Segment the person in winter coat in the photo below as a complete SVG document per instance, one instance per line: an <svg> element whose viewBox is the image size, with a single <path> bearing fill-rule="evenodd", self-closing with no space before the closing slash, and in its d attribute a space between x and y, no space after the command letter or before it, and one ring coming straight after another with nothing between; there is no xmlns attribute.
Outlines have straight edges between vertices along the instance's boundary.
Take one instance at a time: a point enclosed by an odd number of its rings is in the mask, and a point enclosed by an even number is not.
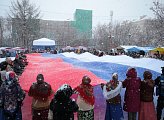
<svg viewBox="0 0 164 120"><path fill-rule="evenodd" d="M70 98L73 93L72 87L67 84L62 85L60 88L59 88L55 94L53 99L51 100L50 107L49 111L48 120L74 120L74 112L77 112L78 110L78 106L75 101L76 100L74 100Z"/></svg>
<svg viewBox="0 0 164 120"><path fill-rule="evenodd" d="M44 82L44 76L42 74L38 74L37 77L37 82L33 83L31 87L30 88L28 95L32 97L33 97L32 102L32 120L48 120L48 116L49 106L50 102L49 97L52 93L51 85L47 84L49 83Z"/></svg>
<svg viewBox="0 0 164 120"><path fill-rule="evenodd" d="M160 120L161 119L162 111L163 107L164 109L164 67L160 67L162 68L162 72L161 76L158 76L155 80L155 84L157 89L156 90L158 98L157 103L157 120ZM163 118L164 120L164 117Z"/></svg>
<svg viewBox="0 0 164 120"><path fill-rule="evenodd" d="M6 73L6 79L2 84L1 88L2 92L1 90L1 94L0 96L3 98L0 98L3 106L4 120L22 120L22 113L21 109L22 103L25 97L25 93L17 82L16 74L12 71L10 71ZM1 120L3 120L2 118Z"/></svg>
<svg viewBox="0 0 164 120"><path fill-rule="evenodd" d="M94 120L94 108L95 98L93 92L93 86L89 83L91 83L91 79L87 76L84 76L82 79L82 83L74 89L74 92L78 94L77 101L77 103L79 107L78 116L78 120Z"/></svg>
<svg viewBox="0 0 164 120"><path fill-rule="evenodd" d="M140 90L141 80L138 76L137 78L137 72L135 68L130 68L128 69L126 74L127 78L122 82L123 88L127 88L126 89L124 97L124 105L123 107L124 111L128 112L128 120L136 120L136 116L138 111L139 113L140 103Z"/></svg>
<svg viewBox="0 0 164 120"><path fill-rule="evenodd" d="M19 58L18 60L17 56L13 62L13 69L14 71L17 75L21 75L23 71L23 70L20 65L21 64Z"/></svg>
<svg viewBox="0 0 164 120"><path fill-rule="evenodd" d="M112 80L111 80L105 84L102 83L101 86L103 90L103 94L106 99L106 109L105 120L122 120L124 119L123 114L121 103L121 98L120 94L122 86L122 83L118 81L118 75L117 73L113 73L112 78ZM112 96L114 97L111 97Z"/></svg>
<svg viewBox="0 0 164 120"><path fill-rule="evenodd" d="M8 65L7 64L8 68L8 71L13 71L13 62L11 58L9 56L8 58L7 56L6 61Z"/></svg>
<svg viewBox="0 0 164 120"><path fill-rule="evenodd" d="M6 80L6 72L10 71L10 67L6 61L4 61L0 63L1 71L0 72L1 82L0 82L2 85L2 82Z"/></svg>
<svg viewBox="0 0 164 120"><path fill-rule="evenodd" d="M4 120L4 116L3 107L3 96L2 87L0 85L0 120Z"/></svg>
<svg viewBox="0 0 164 120"><path fill-rule="evenodd" d="M143 75L144 79L145 80L141 81L141 86L140 97L141 101L139 115L139 120L157 120L156 112L155 111L155 107L153 101L154 87L155 83L152 79L152 73L149 71L145 71Z"/></svg>

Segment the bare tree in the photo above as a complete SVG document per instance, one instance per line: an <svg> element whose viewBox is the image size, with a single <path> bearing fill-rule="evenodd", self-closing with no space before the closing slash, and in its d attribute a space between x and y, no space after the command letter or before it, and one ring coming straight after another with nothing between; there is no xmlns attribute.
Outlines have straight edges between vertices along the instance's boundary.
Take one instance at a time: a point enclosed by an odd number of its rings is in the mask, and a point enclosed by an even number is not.
<svg viewBox="0 0 164 120"><path fill-rule="evenodd" d="M156 18L153 23L153 24L156 29L156 39L157 39L156 43L159 45L164 45L164 41L163 43L164 37L164 5L161 3L157 2L153 2L154 4L153 8L152 6L151 9L156 17Z"/></svg>
<svg viewBox="0 0 164 120"><path fill-rule="evenodd" d="M144 19L144 24L142 28L140 28L140 32L138 36L139 42L141 42L141 44L139 45L144 46L156 46L156 42L157 44L156 39L156 28L155 30L153 23L154 25L154 20L152 19L146 19L145 21Z"/></svg>
<svg viewBox="0 0 164 120"><path fill-rule="evenodd" d="M39 21L40 13L39 8L35 7L35 5L31 4L30 4L29 0L23 0L19 1L17 0L16 2L12 2L12 7L11 5L9 16L12 22L12 38L17 45L25 47L28 47L32 41L33 38L38 37L39 31Z"/></svg>
<svg viewBox="0 0 164 120"><path fill-rule="evenodd" d="M0 46L7 46L11 47L13 43L11 41L10 43L11 37L11 31L12 33L11 29L11 25L9 21L8 20L8 19L1 17L0 18Z"/></svg>
<svg viewBox="0 0 164 120"><path fill-rule="evenodd" d="M117 46L122 45L130 45L147 46L156 46L157 43L159 43L155 40L156 36L156 30L153 25L154 24L154 20L150 19L143 19L145 20L133 21L124 21L121 23L114 24L110 35L113 35L109 37L108 30L110 28L106 27L109 25L99 25L95 28L94 33L94 40L96 41L96 45L100 45L97 47L102 48L103 46L104 50L108 50Z"/></svg>
<svg viewBox="0 0 164 120"><path fill-rule="evenodd" d="M163 5L158 2L154 2L154 6L151 9L154 13L156 17L155 19L142 19L138 21L123 21L122 23L118 23L114 25L113 24L113 28L105 24L103 25L99 25L95 28L94 33L95 46L104 50L110 50L107 48L110 48L121 45L129 45L148 46L156 46L160 45L163 46L164 44L164 5ZM112 35L113 37L113 39L111 39ZM112 47L111 45L112 43Z"/></svg>
<svg viewBox="0 0 164 120"><path fill-rule="evenodd" d="M124 21L121 23L116 24L116 26L114 26L114 30L115 42L119 42L117 43L124 45L128 45L129 43L129 46L132 42L131 43L132 39L132 37L135 35L132 35L133 33L132 27L133 29L132 24L130 21Z"/></svg>
<svg viewBox="0 0 164 120"><path fill-rule="evenodd" d="M68 23L69 24L65 27L58 27L56 28L54 34L55 32L57 39L56 37L59 47L60 48L68 46L77 46L77 43L79 43L77 36L77 32L75 28L73 27Z"/></svg>
<svg viewBox="0 0 164 120"><path fill-rule="evenodd" d="M0 46L2 46L3 40L3 30L4 32L3 27L3 19L4 18L0 17Z"/></svg>
<svg viewBox="0 0 164 120"><path fill-rule="evenodd" d="M98 49L105 51L109 51L110 48L109 47L111 43L110 35L109 30L110 32L109 27L109 25L105 24L101 25L98 25L93 32L94 36L94 40L96 40L95 43L96 41L95 47Z"/></svg>
<svg viewBox="0 0 164 120"><path fill-rule="evenodd" d="M130 21L125 21L121 23L118 23L114 25L111 27L110 23L109 25L105 24L103 25L99 25L95 28L94 33L94 40L96 40L96 44L99 49L103 49L105 51L109 51L111 49L116 47L120 45L132 45L137 42L133 42L137 39L136 37L139 30L139 26L138 28L137 25L134 24Z"/></svg>

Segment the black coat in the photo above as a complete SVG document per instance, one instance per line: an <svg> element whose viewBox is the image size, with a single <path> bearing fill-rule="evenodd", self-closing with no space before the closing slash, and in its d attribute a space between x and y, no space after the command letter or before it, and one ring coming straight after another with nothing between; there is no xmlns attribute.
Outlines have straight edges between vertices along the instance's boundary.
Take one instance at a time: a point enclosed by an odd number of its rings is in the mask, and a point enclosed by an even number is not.
<svg viewBox="0 0 164 120"><path fill-rule="evenodd" d="M50 104L50 110L53 111L53 120L74 120L74 115L73 113L78 111L78 106L75 101L74 101L70 98L66 96L65 96L63 92L59 92L61 93L57 95L52 100Z"/></svg>

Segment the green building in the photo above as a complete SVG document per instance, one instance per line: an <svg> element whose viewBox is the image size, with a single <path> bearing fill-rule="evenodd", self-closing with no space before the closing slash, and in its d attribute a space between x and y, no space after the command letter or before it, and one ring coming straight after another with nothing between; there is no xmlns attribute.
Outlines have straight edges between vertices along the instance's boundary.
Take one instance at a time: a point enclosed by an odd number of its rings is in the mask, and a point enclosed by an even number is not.
<svg viewBox="0 0 164 120"><path fill-rule="evenodd" d="M88 38L89 39L93 38L92 37L92 10L88 10L76 9L74 16L74 22L73 26L75 27L79 34L79 37L82 36L80 37L84 36Z"/></svg>

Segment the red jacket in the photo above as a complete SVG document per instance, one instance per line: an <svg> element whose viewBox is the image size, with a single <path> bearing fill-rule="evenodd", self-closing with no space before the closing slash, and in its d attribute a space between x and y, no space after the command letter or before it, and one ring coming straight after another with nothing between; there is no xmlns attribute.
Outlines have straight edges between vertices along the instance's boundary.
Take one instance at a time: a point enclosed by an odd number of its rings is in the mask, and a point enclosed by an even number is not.
<svg viewBox="0 0 164 120"><path fill-rule="evenodd" d="M141 80L138 76L137 78L137 74L135 70L131 70L130 73L128 70L127 75L127 80L126 78L123 82L123 88L126 88L124 99L124 105L123 107L124 111L131 112L138 112L140 107L140 90Z"/></svg>

